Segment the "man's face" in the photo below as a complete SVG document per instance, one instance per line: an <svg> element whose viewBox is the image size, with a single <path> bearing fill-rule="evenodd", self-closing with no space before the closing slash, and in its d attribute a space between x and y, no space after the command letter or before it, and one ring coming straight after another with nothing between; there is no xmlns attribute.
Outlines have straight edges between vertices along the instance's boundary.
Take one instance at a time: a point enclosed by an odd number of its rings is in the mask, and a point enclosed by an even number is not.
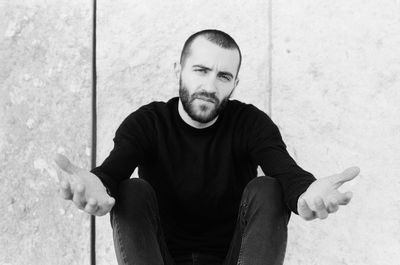
<svg viewBox="0 0 400 265"><path fill-rule="evenodd" d="M189 116L197 122L206 123L214 119L221 111L225 106L234 89L238 83L237 72L240 58L238 50L234 49L228 49L222 48L202 37L198 37L193 42L190 48L190 52L185 62L180 71L179 94L184 109Z"/></svg>

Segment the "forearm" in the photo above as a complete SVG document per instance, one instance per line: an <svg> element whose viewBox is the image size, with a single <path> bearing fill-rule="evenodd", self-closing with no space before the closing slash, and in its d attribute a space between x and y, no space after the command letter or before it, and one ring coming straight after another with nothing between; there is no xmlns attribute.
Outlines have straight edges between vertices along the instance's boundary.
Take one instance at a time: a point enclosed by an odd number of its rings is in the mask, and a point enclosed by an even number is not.
<svg viewBox="0 0 400 265"><path fill-rule="evenodd" d="M304 170L297 166L298 167L291 170L289 169L285 172L273 176L278 179L283 189L285 201L291 211L298 215L297 203L299 198L308 188L316 179L312 174Z"/></svg>
<svg viewBox="0 0 400 265"><path fill-rule="evenodd" d="M119 182L114 179L109 175L105 173L101 166L100 166L91 170L90 172L96 175L101 181L105 187L107 191L108 194L112 197L116 198L118 195L118 188Z"/></svg>

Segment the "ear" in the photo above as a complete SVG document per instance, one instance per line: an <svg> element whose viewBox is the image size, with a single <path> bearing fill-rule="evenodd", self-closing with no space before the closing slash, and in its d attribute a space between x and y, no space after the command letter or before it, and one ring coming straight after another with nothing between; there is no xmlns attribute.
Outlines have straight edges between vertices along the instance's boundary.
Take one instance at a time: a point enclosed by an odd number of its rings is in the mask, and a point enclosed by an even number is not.
<svg viewBox="0 0 400 265"><path fill-rule="evenodd" d="M239 82L239 78L236 78L233 89L232 90L229 96L230 99L233 95Z"/></svg>
<svg viewBox="0 0 400 265"><path fill-rule="evenodd" d="M239 77L236 77L235 81L234 88L235 89L239 83L240 80Z"/></svg>
<svg viewBox="0 0 400 265"><path fill-rule="evenodd" d="M181 72L181 64L179 62L175 62L174 65L174 70L176 78L179 80Z"/></svg>

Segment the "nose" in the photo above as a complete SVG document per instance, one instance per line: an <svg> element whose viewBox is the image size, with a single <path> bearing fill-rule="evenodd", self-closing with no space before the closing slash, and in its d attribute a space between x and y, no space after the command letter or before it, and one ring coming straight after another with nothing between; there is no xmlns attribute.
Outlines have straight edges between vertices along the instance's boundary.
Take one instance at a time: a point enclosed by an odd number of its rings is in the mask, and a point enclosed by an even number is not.
<svg viewBox="0 0 400 265"><path fill-rule="evenodd" d="M203 88L206 92L211 93L215 93L217 91L216 78L216 77L211 75L210 77L206 79L203 85Z"/></svg>

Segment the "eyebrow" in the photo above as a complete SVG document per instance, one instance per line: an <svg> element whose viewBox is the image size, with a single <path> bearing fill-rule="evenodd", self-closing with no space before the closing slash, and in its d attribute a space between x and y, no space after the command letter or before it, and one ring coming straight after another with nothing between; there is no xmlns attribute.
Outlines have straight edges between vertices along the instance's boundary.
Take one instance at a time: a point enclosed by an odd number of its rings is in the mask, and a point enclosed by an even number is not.
<svg viewBox="0 0 400 265"><path fill-rule="evenodd" d="M200 64L197 64L192 66L194 68L196 67L208 70L213 70L210 68ZM230 76L232 78L233 78L233 74L229 73L231 72L220 71L219 74Z"/></svg>

